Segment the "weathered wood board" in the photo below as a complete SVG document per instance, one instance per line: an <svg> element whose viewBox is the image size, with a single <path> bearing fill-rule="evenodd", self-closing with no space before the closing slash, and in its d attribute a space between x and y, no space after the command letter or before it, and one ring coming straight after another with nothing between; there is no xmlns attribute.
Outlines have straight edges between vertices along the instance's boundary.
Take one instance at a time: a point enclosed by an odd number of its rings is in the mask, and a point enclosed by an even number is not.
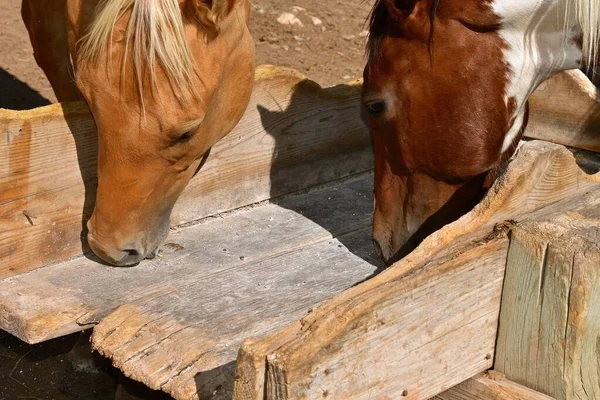
<svg viewBox="0 0 600 400"><path fill-rule="evenodd" d="M219 398L230 398L237 352L243 339L280 329L297 320L313 306L364 280L376 271L377 258L373 250L369 230L372 201L372 176L368 174L330 187L318 189L305 194L280 198L276 204L265 204L239 211L172 232L164 247L164 257L142 263L138 267L117 269L103 266L83 257L3 280L0 284L0 327L30 342L36 342L98 324L93 333L93 345L127 374L151 387L164 390L178 398L192 398L198 391L202 398L215 391Z"/></svg>
<svg viewBox="0 0 600 400"><path fill-rule="evenodd" d="M174 226L326 182L351 174L363 172L372 168L372 157L368 133L359 117L359 102L360 82L325 90L293 71L264 66L257 69L254 94L244 117L233 133L216 145L201 173L192 181L177 204L172 221ZM88 249L81 236L82 227L93 209L95 194L96 139L95 126L86 106L82 102L44 107L29 111L0 110L0 165L0 279L79 255ZM571 71L552 78L531 97L531 118L527 136L585 149L600 151L597 133L600 126L600 109L595 88L580 71Z"/></svg>
<svg viewBox="0 0 600 400"><path fill-rule="evenodd" d="M0 281L0 303L4 312L0 314L0 327L28 342L34 343L73 332L96 322L118 306L138 299L167 293L171 290L167 287L199 280L225 268L239 268L242 272L251 263L294 252L316 243L356 231L361 232L370 225L372 176L367 175L330 188L325 188L306 194L280 198L278 204L266 204L207 220L190 227L172 231L162 248L165 255L163 259L147 260L135 268L111 268L82 257ZM165 306L177 307L177 302Z"/></svg>
<svg viewBox="0 0 600 400"><path fill-rule="evenodd" d="M255 87L250 104L242 120L232 133L216 145L202 170L191 182L176 205L172 219L172 226L178 225L372 169L372 156L368 132L358 116L360 84L341 85L334 88L324 89L293 71L264 66L257 69ZM81 237L82 227L93 210L97 145L95 126L86 106L81 103L50 106L23 112L0 110L0 252L0 279L79 255L87 248Z"/></svg>
<svg viewBox="0 0 600 400"><path fill-rule="evenodd" d="M594 84L579 70L572 70L557 75L541 84L530 98L530 121L525 133L526 137L547 141L577 148L600 152L600 94Z"/></svg>
<svg viewBox="0 0 600 400"><path fill-rule="evenodd" d="M505 376L495 371L490 371L472 378L433 398L433 400L553 400L553 398L507 380Z"/></svg>
<svg viewBox="0 0 600 400"><path fill-rule="evenodd" d="M511 380L561 400L599 399L600 393L600 207L569 210L562 218L547 222L525 222L513 230L507 265L497 345L495 369L505 374Z"/></svg>
<svg viewBox="0 0 600 400"><path fill-rule="evenodd" d="M571 153L563 147L543 142L533 141L523 145L503 176L498 180L485 199L470 213L427 238L414 252L373 279L349 290L316 308L299 322L275 334L245 342L239 353L234 399L264 399L329 398L360 399L370 397L384 399L427 399L489 368L493 359L503 278L509 242L507 231L525 221L550 221L556 218L564 218L565 210L591 216L585 223L600 229L600 223L594 216L600 208L600 175L588 176L578 168Z"/></svg>

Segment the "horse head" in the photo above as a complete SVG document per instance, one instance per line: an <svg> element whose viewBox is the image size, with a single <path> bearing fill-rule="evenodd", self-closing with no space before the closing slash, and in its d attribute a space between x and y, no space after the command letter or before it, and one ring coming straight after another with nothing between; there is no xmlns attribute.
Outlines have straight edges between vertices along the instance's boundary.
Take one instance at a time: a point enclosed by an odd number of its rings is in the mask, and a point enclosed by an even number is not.
<svg viewBox="0 0 600 400"><path fill-rule="evenodd" d="M240 119L248 103L254 75L254 46L248 30L249 1L243 0L106 0L95 10L91 5L95 0L84 1L69 9L69 32L76 83L91 110L98 129L98 183L95 207L88 224L88 242L94 253L107 262L119 266L132 265L151 255L167 236L172 208L185 187L197 170L204 155L214 143L230 132Z"/></svg>
<svg viewBox="0 0 600 400"><path fill-rule="evenodd" d="M375 149L375 205L373 225L374 240L383 258L391 262L408 252L426 235L461 216L477 203L483 194L488 176L513 154L527 121L527 98L543 80L562 70L581 67L582 63L595 61L600 20L597 0L378 0L372 12L367 63L364 74L363 110L372 132Z"/></svg>

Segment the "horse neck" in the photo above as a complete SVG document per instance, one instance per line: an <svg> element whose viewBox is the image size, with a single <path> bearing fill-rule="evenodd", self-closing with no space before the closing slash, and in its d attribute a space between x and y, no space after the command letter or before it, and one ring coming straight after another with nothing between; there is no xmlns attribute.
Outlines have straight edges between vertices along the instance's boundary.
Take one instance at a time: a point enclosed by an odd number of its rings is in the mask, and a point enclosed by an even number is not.
<svg viewBox="0 0 600 400"><path fill-rule="evenodd" d="M555 74L564 70L580 68L582 58L582 51L577 39L581 37L581 31L574 12L575 3L581 1L599 1L597 0L494 0L493 5L494 11L504 21L499 33L506 43L504 58L509 70L505 98L507 104L516 104L515 120L505 139L502 150L506 151L511 145L518 134L525 118L527 100L539 84Z"/></svg>
<svg viewBox="0 0 600 400"><path fill-rule="evenodd" d="M577 9L582 2L595 2L599 0L495 0L496 11L507 22L501 33L508 45L504 55L511 70L512 80L511 85L520 88L520 103L524 102L540 83L556 73L565 70L579 68L582 64L582 55L581 44L582 30L577 17Z"/></svg>

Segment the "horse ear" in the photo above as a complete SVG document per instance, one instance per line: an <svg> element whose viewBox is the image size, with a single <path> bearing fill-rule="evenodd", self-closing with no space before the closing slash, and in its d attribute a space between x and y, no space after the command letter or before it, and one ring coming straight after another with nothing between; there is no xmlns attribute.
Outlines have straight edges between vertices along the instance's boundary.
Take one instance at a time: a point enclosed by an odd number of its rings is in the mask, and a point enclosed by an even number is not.
<svg viewBox="0 0 600 400"><path fill-rule="evenodd" d="M395 16L401 17L405 17L411 14L418 0L385 0L388 10Z"/></svg>
<svg viewBox="0 0 600 400"><path fill-rule="evenodd" d="M215 37L219 32L219 24L231 11L235 5L240 0L187 0L184 7L191 17L207 30L210 36Z"/></svg>

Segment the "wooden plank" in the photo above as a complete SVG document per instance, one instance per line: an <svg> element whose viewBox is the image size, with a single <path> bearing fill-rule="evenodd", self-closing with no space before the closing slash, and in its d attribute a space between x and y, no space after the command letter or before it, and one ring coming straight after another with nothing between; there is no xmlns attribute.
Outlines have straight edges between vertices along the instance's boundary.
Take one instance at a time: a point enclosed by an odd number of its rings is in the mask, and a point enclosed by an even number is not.
<svg viewBox="0 0 600 400"><path fill-rule="evenodd" d="M324 89L293 71L264 66L257 69L255 89L245 116L232 133L216 145L201 172L191 182L176 205L172 219L172 226L178 225L369 170L373 167L369 134L359 117L359 83ZM94 123L86 107L80 103L50 106L23 112L0 110L0 203L0 279L81 254L86 248L80 237L83 224L93 210L97 145Z"/></svg>
<svg viewBox="0 0 600 400"><path fill-rule="evenodd" d="M580 70L572 70L557 75L542 83L530 98L530 121L525 133L526 137L547 141L577 148L600 152L600 96L596 87Z"/></svg>
<svg viewBox="0 0 600 400"><path fill-rule="evenodd" d="M266 397L292 399L325 397L337 399L390 398L428 398L446 388L491 367L503 274L502 268L497 268L506 255L506 244L497 239L475 247L455 256L432 261L428 268L416 272L405 279L397 280L346 305L346 312L335 321L304 322L297 330L314 330L319 336L320 349L314 348L315 344L299 349L307 342L288 343L267 355L267 378ZM370 309L365 313L356 313L356 307ZM322 323L334 331L328 333L322 330Z"/></svg>
<svg viewBox="0 0 600 400"><path fill-rule="evenodd" d="M553 398L507 380L505 376L495 371L490 371L470 379L434 397L433 400L552 400Z"/></svg>
<svg viewBox="0 0 600 400"><path fill-rule="evenodd" d="M578 210L569 211L564 217L548 223L536 222L526 222L513 231L507 266L500 322L495 368L514 381L560 400L575 399L600 399L600 322L598 316L600 312L600 209L589 209L583 214Z"/></svg>
<svg viewBox="0 0 600 400"><path fill-rule="evenodd" d="M218 393L218 398L231 399L236 356L242 341L247 337L271 333L298 319L316 304L369 277L376 268L339 245L344 241L354 241L356 246L365 249L371 246L368 228L337 239L322 241L292 252L271 257L255 263L210 274L189 282L166 283L160 293L150 295L121 307L104 319L95 327L92 337L93 348L108 358L129 377L144 383L151 388L165 391L177 399L208 398Z"/></svg>
<svg viewBox="0 0 600 400"><path fill-rule="evenodd" d="M279 205L265 204L216 218L211 218L191 227L172 231L163 247L164 257L146 261L135 268L115 268L98 264L86 258L79 258L0 281L0 328L9 332L30 343L35 343L80 330L98 321L119 306L149 296L158 296L169 292L169 287L199 280L214 273L215 269L240 268L280 254L286 254L313 244L367 228L370 224L372 201L372 175L367 175L335 186L316 190L310 193L278 199ZM350 243L348 247L365 259L369 256ZM373 255L371 262L377 261Z"/></svg>
<svg viewBox="0 0 600 400"><path fill-rule="evenodd" d="M600 207L600 175L588 176L578 168L571 153L563 147L541 142L529 142L522 146L516 158L483 201L472 212L430 236L410 255L373 279L349 290L316 308L299 322L275 334L246 341L239 350L234 399L322 398L325 394L330 398L358 399L372 397L380 399L394 398L425 399L434 396L491 366L497 327L497 317L500 307L498 293L501 289L508 246L507 230L524 220L545 221L563 214L566 209L585 213Z"/></svg>

